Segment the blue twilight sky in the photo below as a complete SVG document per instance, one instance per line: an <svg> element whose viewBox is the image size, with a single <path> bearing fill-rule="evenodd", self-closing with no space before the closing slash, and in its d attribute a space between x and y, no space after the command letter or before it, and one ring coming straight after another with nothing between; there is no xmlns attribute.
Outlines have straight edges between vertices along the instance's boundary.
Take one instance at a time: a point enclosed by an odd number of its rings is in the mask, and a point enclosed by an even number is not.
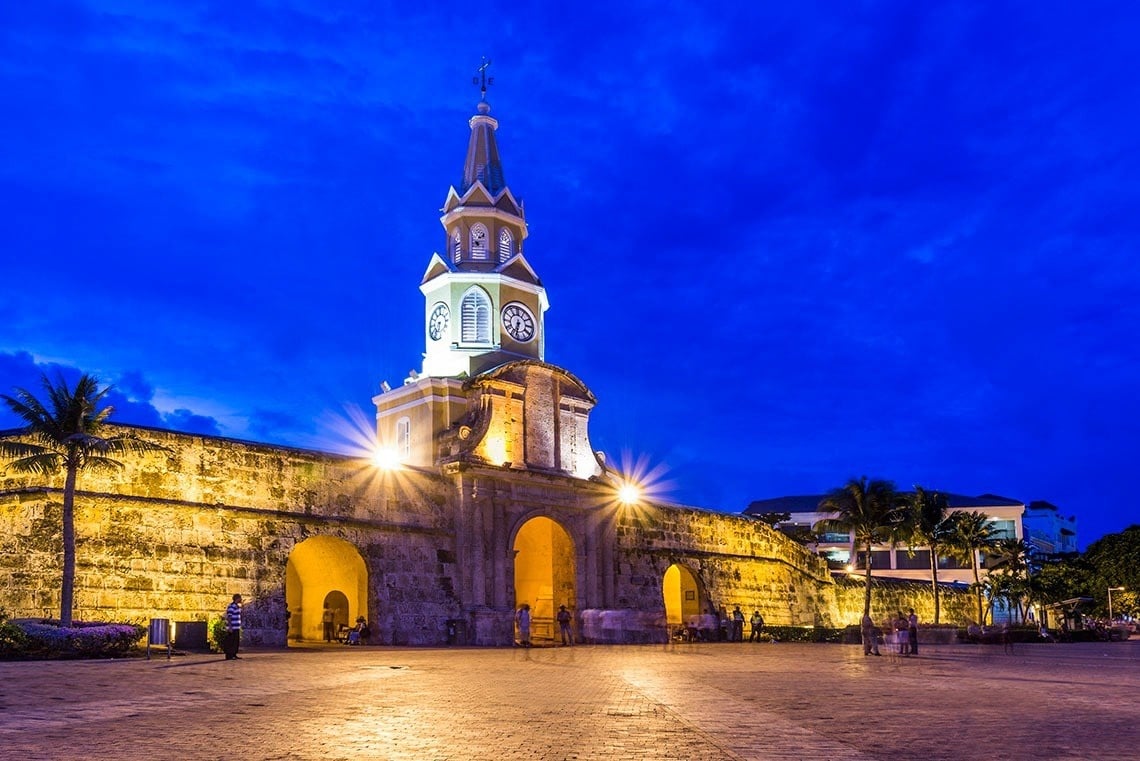
<svg viewBox="0 0 1140 761"><path fill-rule="evenodd" d="M0 6L0 389L32 385L43 368L82 368L115 385L119 420L296 446L338 448L334 421L354 407L365 422L380 381L398 382L421 362L423 305L417 286L432 252L445 246L438 209L461 174L480 56L493 59L491 101L508 184L527 203L527 256L548 287L547 360L577 374L600 398L590 427L595 448L668 467L671 500L736 512L756 498L823 492L861 474L956 492L1050 501L1079 518L1082 544L1138 521L1134 478L1140 417L1140 261L1140 87L1136 73L1140 11L1127 3L1000 2L609 3L161 2L157 0L37 1Z"/></svg>

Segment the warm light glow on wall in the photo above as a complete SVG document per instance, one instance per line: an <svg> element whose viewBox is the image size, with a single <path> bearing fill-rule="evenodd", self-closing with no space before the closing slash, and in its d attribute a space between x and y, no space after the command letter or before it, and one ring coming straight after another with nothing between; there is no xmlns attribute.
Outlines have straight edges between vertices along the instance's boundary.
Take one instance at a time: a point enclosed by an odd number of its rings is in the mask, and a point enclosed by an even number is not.
<svg viewBox="0 0 1140 761"><path fill-rule="evenodd" d="M491 462L497 464L508 462L506 441L502 436L496 435L488 437L485 441L485 450L487 459Z"/></svg>

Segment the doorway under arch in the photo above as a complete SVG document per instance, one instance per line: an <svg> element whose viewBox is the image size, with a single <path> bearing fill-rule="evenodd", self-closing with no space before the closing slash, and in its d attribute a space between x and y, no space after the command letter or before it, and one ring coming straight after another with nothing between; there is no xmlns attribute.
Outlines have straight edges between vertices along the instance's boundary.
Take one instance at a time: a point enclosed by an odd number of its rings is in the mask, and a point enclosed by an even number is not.
<svg viewBox="0 0 1140 761"><path fill-rule="evenodd" d="M554 641L556 635L555 614L563 604L573 614L576 608L575 569L575 550L573 540L561 524L551 518L540 516L526 521L517 532L513 547L515 555L514 567L515 609L525 603L530 605L532 617L531 630L532 641Z"/></svg>
<svg viewBox="0 0 1140 761"><path fill-rule="evenodd" d="M368 578L365 563L355 546L339 538L327 536L310 537L295 546L289 556L286 566L286 603L290 612L288 639L292 641L323 641L323 610L326 602L334 612L334 624L337 629L343 624L347 625L360 615L368 619Z"/></svg>
<svg viewBox="0 0 1140 761"><path fill-rule="evenodd" d="M692 617L706 612L705 596L698 581L690 569L681 564L673 563L665 572L662 585L667 624L672 632L685 625Z"/></svg>

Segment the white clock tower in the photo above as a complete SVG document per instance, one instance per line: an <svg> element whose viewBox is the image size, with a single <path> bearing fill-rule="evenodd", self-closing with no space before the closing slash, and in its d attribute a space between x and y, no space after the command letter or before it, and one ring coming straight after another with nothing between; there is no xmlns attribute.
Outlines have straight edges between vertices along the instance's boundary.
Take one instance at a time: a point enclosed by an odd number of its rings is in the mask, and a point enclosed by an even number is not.
<svg viewBox="0 0 1140 761"><path fill-rule="evenodd" d="M527 231L524 208L506 185L495 136L498 123L492 116L484 95L469 123L471 131L461 186L449 188L440 219L446 235L445 251L432 256L419 288L425 297L424 324L425 350L422 375L433 377L469 377L510 361L544 358L544 314L549 306L544 286L522 253Z"/></svg>

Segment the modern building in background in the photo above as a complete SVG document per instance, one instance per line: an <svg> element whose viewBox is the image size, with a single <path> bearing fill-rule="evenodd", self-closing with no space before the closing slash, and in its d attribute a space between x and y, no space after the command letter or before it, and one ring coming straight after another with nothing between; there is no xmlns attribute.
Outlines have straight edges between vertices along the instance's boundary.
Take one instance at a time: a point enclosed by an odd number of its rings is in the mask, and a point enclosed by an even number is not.
<svg viewBox="0 0 1140 761"><path fill-rule="evenodd" d="M1045 501L1032 501L1026 508L1023 518L1023 529L1026 542L1037 555L1069 554L1078 552L1077 537L1077 520L1075 516L1062 516L1057 506Z"/></svg>

